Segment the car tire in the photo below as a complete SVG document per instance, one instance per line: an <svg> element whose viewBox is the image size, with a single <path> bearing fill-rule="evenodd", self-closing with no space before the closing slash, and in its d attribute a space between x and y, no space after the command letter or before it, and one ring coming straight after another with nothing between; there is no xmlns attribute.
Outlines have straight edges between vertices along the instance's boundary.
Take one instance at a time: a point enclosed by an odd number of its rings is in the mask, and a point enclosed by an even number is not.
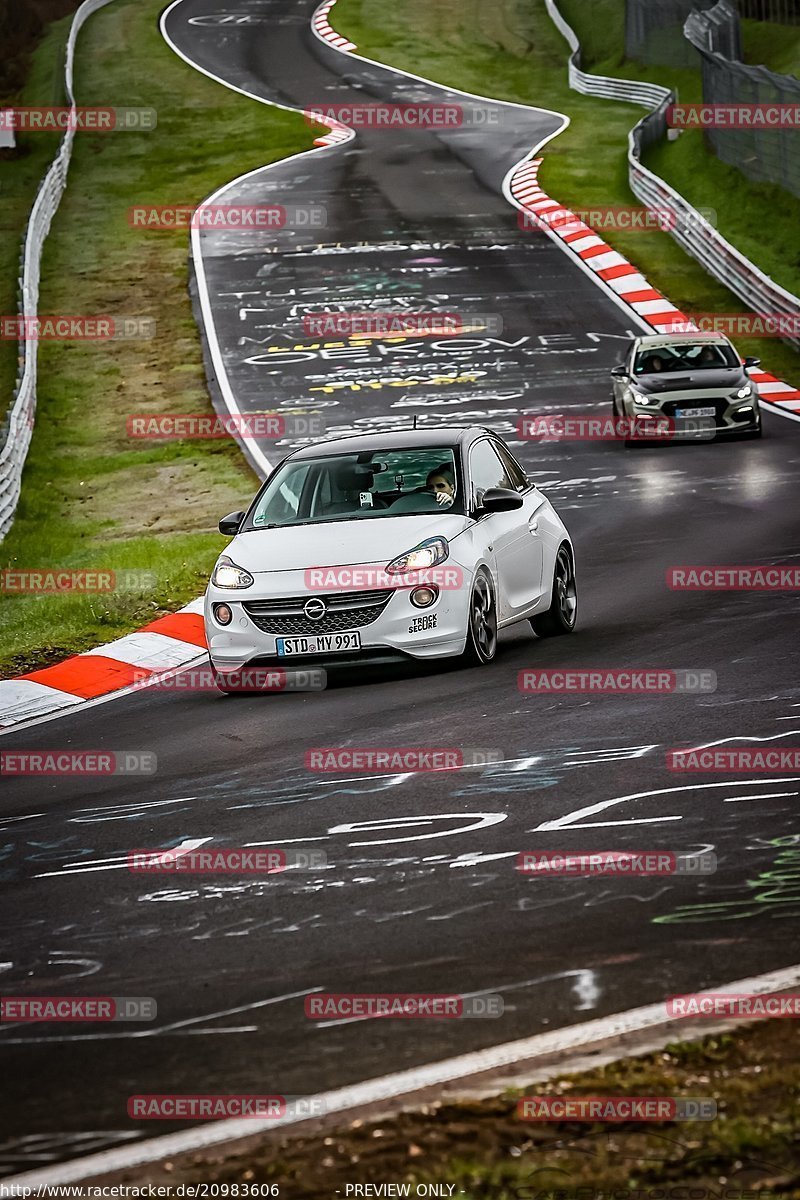
<svg viewBox="0 0 800 1200"><path fill-rule="evenodd" d="M633 438L625 437L623 440L624 449L640 449L646 442L646 440L642 438ZM620 419L625 419L626 415L624 411L620 415ZM631 424L635 421L635 417L628 419Z"/></svg>
<svg viewBox="0 0 800 1200"><path fill-rule="evenodd" d="M546 611L531 618L530 623L535 633L540 637L560 636L572 633L576 627L578 597L574 566L569 548L565 543L559 548L554 568L551 606Z"/></svg>
<svg viewBox="0 0 800 1200"><path fill-rule="evenodd" d="M460 660L466 665L473 666L487 665L495 658L497 646L497 613L494 592L488 573L482 569L476 577L470 596L466 645Z"/></svg>

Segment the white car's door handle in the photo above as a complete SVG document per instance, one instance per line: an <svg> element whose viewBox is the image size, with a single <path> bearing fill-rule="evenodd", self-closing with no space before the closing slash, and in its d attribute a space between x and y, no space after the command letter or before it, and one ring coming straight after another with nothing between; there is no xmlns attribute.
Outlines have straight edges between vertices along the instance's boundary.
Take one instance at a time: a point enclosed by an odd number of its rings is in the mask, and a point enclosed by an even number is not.
<svg viewBox="0 0 800 1200"><path fill-rule="evenodd" d="M529 524L529 531L533 534L538 532L539 523L538 518L534 518Z"/></svg>

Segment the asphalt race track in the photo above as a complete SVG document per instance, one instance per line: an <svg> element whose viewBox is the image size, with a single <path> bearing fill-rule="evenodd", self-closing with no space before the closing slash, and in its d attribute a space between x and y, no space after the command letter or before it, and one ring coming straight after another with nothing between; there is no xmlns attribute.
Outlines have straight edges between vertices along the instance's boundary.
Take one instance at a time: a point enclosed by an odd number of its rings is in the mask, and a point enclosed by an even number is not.
<svg viewBox="0 0 800 1200"><path fill-rule="evenodd" d="M702 743L800 745L800 691L786 651L797 640L797 593L671 592L665 572L674 565L795 563L798 559L800 424L767 412L764 440L624 449L618 443L521 443L514 433L520 413L609 411L608 372L633 329L630 318L544 234L522 229L500 186L509 167L563 124L558 114L500 105L502 133L361 131L348 143L265 169L227 187L216 201L324 207L325 228L201 235L203 264L224 373L241 411L278 408L324 415L330 434L418 418L487 424L502 433L563 516L578 547L579 630L572 638L538 642L522 625L502 635L497 660L489 669L406 668L331 678L328 691L255 697L149 690L5 736L2 748L148 750L158 755L155 776L105 779L22 779L5 785L0 847L6 892L0 970L6 992L154 996L159 1016L148 1025L0 1027L5 1079L36 1081L23 1097L15 1085L2 1090L0 1168L5 1175L172 1128L167 1122L130 1122L125 1105L131 1093L311 1093L792 964L798 956L789 934L800 897L781 872L800 844L796 816L800 776L677 775L664 765L668 748ZM188 60L240 89L293 108L370 98L440 100L456 95L339 54L310 35L311 3L226 0L225 12L248 16L242 25L214 24L215 0L181 0L165 18L168 37ZM176 846L190 839L209 847L278 846L325 851L327 867L261 878L139 876L125 869L129 849ZM497 1020L310 1022L303 996L318 991L501 993L506 1013ZM302 316L323 306L362 309L389 301L389 308L497 314L502 332L371 341L356 349L304 333ZM529 879L514 868L520 850L646 849L715 852L718 873L703 877ZM710 670L719 678L715 693L640 696L524 695L517 687L522 668L623 666ZM494 751L499 761L458 770L373 776L306 771L308 748L339 747L462 747ZM273 462L284 447L260 443Z"/></svg>

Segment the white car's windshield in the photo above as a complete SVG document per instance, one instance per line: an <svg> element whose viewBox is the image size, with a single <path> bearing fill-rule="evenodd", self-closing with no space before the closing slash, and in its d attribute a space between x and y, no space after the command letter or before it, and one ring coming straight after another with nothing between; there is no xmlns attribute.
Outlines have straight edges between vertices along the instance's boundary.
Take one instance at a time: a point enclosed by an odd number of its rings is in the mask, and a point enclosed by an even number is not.
<svg viewBox="0 0 800 1200"><path fill-rule="evenodd" d="M641 350L637 353L634 368L634 375L727 369L742 365L732 347L726 343L688 342L682 344L663 346Z"/></svg>
<svg viewBox="0 0 800 1200"><path fill-rule="evenodd" d="M445 511L463 513L463 500L459 493L458 475L453 450L432 448L365 452L291 461L281 467L258 498L244 528L255 529L330 521L374 518Z"/></svg>

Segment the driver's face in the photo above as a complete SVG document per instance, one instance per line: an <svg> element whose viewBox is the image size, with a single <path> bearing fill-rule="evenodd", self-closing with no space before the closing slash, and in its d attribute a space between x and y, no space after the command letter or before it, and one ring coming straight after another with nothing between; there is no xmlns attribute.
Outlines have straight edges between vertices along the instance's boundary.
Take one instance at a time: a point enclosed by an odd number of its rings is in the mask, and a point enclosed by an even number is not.
<svg viewBox="0 0 800 1200"><path fill-rule="evenodd" d="M454 495L454 487L447 478L441 475L434 475L429 482L429 489L435 493L443 493L451 497Z"/></svg>

